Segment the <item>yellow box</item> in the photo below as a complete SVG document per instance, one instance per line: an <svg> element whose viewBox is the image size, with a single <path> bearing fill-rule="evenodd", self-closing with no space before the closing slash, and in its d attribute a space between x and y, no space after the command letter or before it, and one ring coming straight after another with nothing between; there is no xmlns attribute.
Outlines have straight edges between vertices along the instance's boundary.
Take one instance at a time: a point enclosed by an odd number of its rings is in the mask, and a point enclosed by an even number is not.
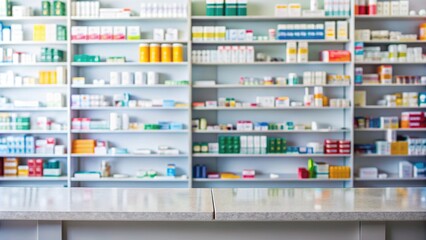
<svg viewBox="0 0 426 240"><path fill-rule="evenodd" d="M46 41L46 25L42 24L35 24L33 28L33 41Z"/></svg>

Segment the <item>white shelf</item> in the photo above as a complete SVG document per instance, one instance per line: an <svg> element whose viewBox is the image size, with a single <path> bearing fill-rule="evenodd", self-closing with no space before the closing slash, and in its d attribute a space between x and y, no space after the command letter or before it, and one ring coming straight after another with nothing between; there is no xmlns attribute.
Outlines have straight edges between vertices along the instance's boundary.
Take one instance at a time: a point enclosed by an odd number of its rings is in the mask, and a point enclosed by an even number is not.
<svg viewBox="0 0 426 240"><path fill-rule="evenodd" d="M210 154L205 154L199 153L201 154L193 154L193 157L214 158L262 158L260 157L269 158L311 158L315 157L330 158L336 158L349 157L352 155L348 154L216 154L208 153Z"/></svg>
<svg viewBox="0 0 426 240"><path fill-rule="evenodd" d="M245 89L243 88L253 89L270 88L274 89L279 88L302 88L311 87L309 88L318 87L332 88L347 87L351 87L351 85L330 85L332 84L324 85L251 85L231 84L218 84L214 85L193 85L193 88L210 89L221 89L226 88L224 89L231 88L238 88Z"/></svg>
<svg viewBox="0 0 426 240"><path fill-rule="evenodd" d="M244 111L251 110L255 111L270 110L341 110L350 109L352 108L330 107L283 107L279 108L275 107L250 107L242 108L244 107L239 108L235 107L194 107L193 110L200 111L220 111L224 110L229 111L237 111L246 110Z"/></svg>
<svg viewBox="0 0 426 240"><path fill-rule="evenodd" d="M66 176L54 177L23 177L18 176L14 177L0 177L0 183L1 181L8 182L46 182L63 181L67 181L68 178Z"/></svg>
<svg viewBox="0 0 426 240"><path fill-rule="evenodd" d="M94 67L99 66L97 67L106 66L168 66L166 67L175 66L187 66L188 64L187 62L171 63L149 63L129 62L121 63L95 62L74 62L70 65L72 66L79 67Z"/></svg>
<svg viewBox="0 0 426 240"><path fill-rule="evenodd" d="M409 157L413 158L414 157L426 157L426 155L387 155L369 154L355 154L356 157L369 158L394 158Z"/></svg>
<svg viewBox="0 0 426 240"><path fill-rule="evenodd" d="M224 130L204 130L206 131L200 130L193 130L193 133L198 134L238 134L242 133L246 134L275 133L304 133L308 134L321 133L346 133L351 131L349 129L345 130L335 130L285 130L276 130L256 131L244 131L230 130L232 131Z"/></svg>
<svg viewBox="0 0 426 240"><path fill-rule="evenodd" d="M109 130L74 130L70 131L73 133L86 134L186 134L190 132L187 130L117 130L113 131Z"/></svg>
<svg viewBox="0 0 426 240"><path fill-rule="evenodd" d="M0 157L13 157L30 158L65 158L68 156L65 154L60 155L50 154L0 154Z"/></svg>
<svg viewBox="0 0 426 240"><path fill-rule="evenodd" d="M138 21L142 20L151 21L187 21L188 19L189 18L183 17L174 17L162 18L142 17L137 16L127 17L80 17L74 16L70 18L72 19L70 20L79 21Z"/></svg>
<svg viewBox="0 0 426 240"><path fill-rule="evenodd" d="M66 134L69 133L65 130L61 131L47 130L0 130L0 134Z"/></svg>
<svg viewBox="0 0 426 240"><path fill-rule="evenodd" d="M422 65L426 64L426 61L416 62L399 62L381 61L366 61L362 62L355 62L356 65L377 65L381 64L392 65Z"/></svg>
<svg viewBox="0 0 426 240"><path fill-rule="evenodd" d="M398 132L425 132L426 130L426 128L407 128L393 129L389 129L371 128L359 128L361 129L356 129L353 131L358 132L384 132L390 130Z"/></svg>
<svg viewBox="0 0 426 240"><path fill-rule="evenodd" d="M71 43L74 44L81 45L100 44L132 44L151 43L160 43L158 44L167 43L171 44L176 43L186 44L189 42L184 40L170 41L165 41L151 40L145 39L147 40L72 40Z"/></svg>
<svg viewBox="0 0 426 240"><path fill-rule="evenodd" d="M124 88L139 89L144 89L163 88L190 88L190 85L143 85L96 85L88 84L86 85L73 85L72 88L79 89L114 89L121 88L126 89Z"/></svg>
<svg viewBox="0 0 426 240"><path fill-rule="evenodd" d="M0 45L28 45L32 46L37 45L66 45L69 43L66 41L23 41L21 42L0 42Z"/></svg>
<svg viewBox="0 0 426 240"><path fill-rule="evenodd" d="M364 106L362 107L355 107L355 109L426 109L426 107L422 107L418 106L417 107L399 106L390 107L386 106Z"/></svg>
<svg viewBox="0 0 426 240"><path fill-rule="evenodd" d="M0 17L0 21L27 21L33 23L37 23L37 21L41 21L45 22L46 21L53 22L57 22L59 21L64 22L68 19L67 18L66 16L28 16L26 17Z"/></svg>
<svg viewBox="0 0 426 240"><path fill-rule="evenodd" d="M150 107L144 108L138 107L134 108L126 107L72 107L71 110L73 110L77 111L77 110L81 111L85 110L86 111L130 111L146 111L165 110L189 110L189 108L187 107Z"/></svg>
<svg viewBox="0 0 426 240"><path fill-rule="evenodd" d="M65 62L39 62L30 64L17 63L19 64L13 63L0 63L0 67L54 67L63 66L67 66L67 63Z"/></svg>
<svg viewBox="0 0 426 240"><path fill-rule="evenodd" d="M71 181L76 182L188 182L188 179L177 178L173 179L161 178L151 178L153 179L145 178L130 177L128 178L113 178L113 177L94 179L84 179L74 178L75 177L71 178Z"/></svg>
<svg viewBox="0 0 426 240"><path fill-rule="evenodd" d="M351 64L351 62L328 62L316 61L312 61L310 62L291 63L283 62L264 62L244 63L193 63L193 65L197 66L269 66L296 65L334 65Z"/></svg>
<svg viewBox="0 0 426 240"><path fill-rule="evenodd" d="M265 16L192 16L192 20L205 21L275 21L296 20L319 20L317 21L326 20L345 20L350 18L349 16L345 16L329 17L327 16L313 17L300 16L296 17L285 17Z"/></svg>
<svg viewBox="0 0 426 240"><path fill-rule="evenodd" d="M252 178L242 178L240 175L240 178L232 179L220 179L198 178L194 178L193 181L196 182L338 182L351 181L351 179L321 179L313 178L305 179L301 179L295 174L279 174L280 178L271 178L267 175L256 175L256 177L251 179Z"/></svg>
<svg viewBox="0 0 426 240"><path fill-rule="evenodd" d="M235 44L250 44L257 45L261 44L265 45L272 44L270 45L279 44L285 44L291 42L301 42L299 41L307 42L313 44L342 44L351 42L348 40L270 40L262 41L258 40L248 41L239 41L224 40L220 41L192 41L192 44L203 45L208 45Z"/></svg>
<svg viewBox="0 0 426 240"><path fill-rule="evenodd" d="M383 179L378 179L380 178L375 179L355 178L355 181L361 181L368 182L366 181L374 182L378 182L395 181L404 181L402 182L411 181L426 181L426 177L412 178L401 178L394 176L396 177L390 177Z"/></svg>
<svg viewBox="0 0 426 240"><path fill-rule="evenodd" d="M355 87L426 87L426 84L357 84L359 85L355 85Z"/></svg>
<svg viewBox="0 0 426 240"><path fill-rule="evenodd" d="M9 112L7 111L14 112L22 112L26 111L31 112L36 112L53 111L66 111L69 109L65 108L53 108L39 107L37 108L0 108L0 112Z"/></svg>
<svg viewBox="0 0 426 240"><path fill-rule="evenodd" d="M413 16L406 15L400 16L388 16L370 15L357 15L356 14L355 19L359 20L358 19L376 20L380 19L385 20L402 20L406 19L408 20L410 19L415 20L419 20L426 19L426 16L417 16L419 15Z"/></svg>
<svg viewBox="0 0 426 240"><path fill-rule="evenodd" d="M108 154L104 155L96 154L98 155L92 154L71 154L71 157L76 158L185 158L189 156L187 154L173 155L164 155L154 154L150 155L132 154L120 154L112 155Z"/></svg>
<svg viewBox="0 0 426 240"><path fill-rule="evenodd" d="M401 43L399 44L407 43L422 44L426 43L426 41L424 40L369 40L367 41L355 41L358 42L362 42L368 44L386 44Z"/></svg>
<svg viewBox="0 0 426 240"><path fill-rule="evenodd" d="M66 89L67 87L67 85L60 85L48 84L45 84L41 85L30 85L12 86L0 86L0 89Z"/></svg>

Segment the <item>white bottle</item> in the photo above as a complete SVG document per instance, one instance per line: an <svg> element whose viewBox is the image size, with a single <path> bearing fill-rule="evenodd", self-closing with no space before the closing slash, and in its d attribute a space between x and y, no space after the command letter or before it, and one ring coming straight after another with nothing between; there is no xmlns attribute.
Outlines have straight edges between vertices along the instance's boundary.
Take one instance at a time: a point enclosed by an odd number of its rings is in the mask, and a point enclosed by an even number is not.
<svg viewBox="0 0 426 240"><path fill-rule="evenodd" d="M127 114L123 114L122 117L122 130L128 130L129 128L129 115Z"/></svg>
<svg viewBox="0 0 426 240"><path fill-rule="evenodd" d="M315 11L318 10L318 0L311 0L310 3L310 9L311 11Z"/></svg>

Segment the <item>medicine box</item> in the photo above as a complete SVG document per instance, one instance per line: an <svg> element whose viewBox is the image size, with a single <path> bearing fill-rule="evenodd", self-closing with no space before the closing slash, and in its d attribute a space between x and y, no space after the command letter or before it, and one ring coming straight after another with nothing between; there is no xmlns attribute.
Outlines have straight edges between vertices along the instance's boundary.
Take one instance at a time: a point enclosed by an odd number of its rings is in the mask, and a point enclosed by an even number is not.
<svg viewBox="0 0 426 240"><path fill-rule="evenodd" d="M113 27L109 26L102 26L101 29L101 40L112 40L113 38Z"/></svg>
<svg viewBox="0 0 426 240"><path fill-rule="evenodd" d="M127 29L127 39L130 40L139 40L141 37L141 30L139 26L128 26Z"/></svg>

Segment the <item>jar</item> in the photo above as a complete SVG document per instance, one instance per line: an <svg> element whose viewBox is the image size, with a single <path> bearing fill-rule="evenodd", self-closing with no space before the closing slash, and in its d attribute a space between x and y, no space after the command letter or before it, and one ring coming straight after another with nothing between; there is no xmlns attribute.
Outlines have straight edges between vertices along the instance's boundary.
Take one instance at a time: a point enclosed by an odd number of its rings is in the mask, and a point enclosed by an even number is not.
<svg viewBox="0 0 426 240"><path fill-rule="evenodd" d="M183 45L181 44L173 44L173 62L183 62Z"/></svg>
<svg viewBox="0 0 426 240"><path fill-rule="evenodd" d="M140 59L139 57L139 62L144 63L146 63L150 61L150 49L148 44L140 44L139 47L139 53Z"/></svg>
<svg viewBox="0 0 426 240"><path fill-rule="evenodd" d="M161 62L161 56L160 45L158 44L150 44L150 62Z"/></svg>
<svg viewBox="0 0 426 240"><path fill-rule="evenodd" d="M111 175L111 166L109 162L107 161L102 161L101 168L102 177L110 177Z"/></svg>
<svg viewBox="0 0 426 240"><path fill-rule="evenodd" d="M201 146L201 153L209 153L209 148L208 143L202 143Z"/></svg>
<svg viewBox="0 0 426 240"><path fill-rule="evenodd" d="M172 45L170 44L162 44L161 47L161 61L164 62L172 62Z"/></svg>

